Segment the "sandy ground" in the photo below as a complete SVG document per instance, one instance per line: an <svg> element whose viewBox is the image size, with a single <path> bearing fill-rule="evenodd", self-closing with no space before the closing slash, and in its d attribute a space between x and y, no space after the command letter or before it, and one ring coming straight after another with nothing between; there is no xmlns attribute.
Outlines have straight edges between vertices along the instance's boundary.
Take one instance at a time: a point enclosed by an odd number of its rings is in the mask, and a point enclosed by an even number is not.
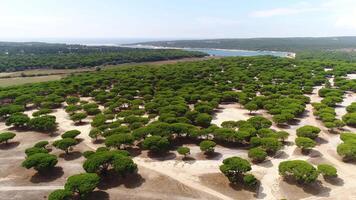
<svg viewBox="0 0 356 200"><path fill-rule="evenodd" d="M144 151L133 160L139 165L139 174L126 180L111 180L105 185L101 185L98 191L93 193L90 199L122 199L123 195L127 199L265 199L269 200L285 198L289 200L306 199L356 199L356 176L353 172L354 164L342 162L340 158L336 153L336 146L341 142L338 135L330 134L324 127L318 139L318 146L308 155L303 155L293 143L296 136L295 130L304 125L311 125L323 127L320 121L316 120L312 113L312 106L308 104L304 115L288 126L279 127L273 124L272 128L276 130L285 130L289 132L288 144L275 156L258 165L253 165L252 173L260 180L261 185L256 191L252 191L230 185L228 181L219 171L219 166L224 158L235 156L239 156L247 159L247 149L233 147L217 146L215 156L207 157L200 152L199 147L195 144L185 144L191 148L191 154L186 160L172 151L163 157L152 157L148 152ZM62 109L57 109L52 115L56 116L59 126L58 133L52 136L34 132L18 132L14 142L9 146L0 146L0 199L32 200L43 199L54 189L62 188L67 177L77 173L83 172L82 164L85 159L81 156L81 152L103 146L103 144L94 144L88 134L90 130L89 117L83 125L77 126L70 120L68 114ZM54 140L58 138L59 134L75 128L83 133L79 136L81 143L75 147L71 156L64 156L62 152L55 149L51 152L59 157L58 166L51 177L43 178L31 170L23 169L20 165L24 158L24 150L40 140ZM320 183L304 187L281 179L278 173L279 162L290 159L298 159L307 160L313 164L328 163L333 164L338 170L339 178L331 182L319 177ZM258 111L251 114L237 103L221 105L213 120L214 124L221 125L222 121L235 120L245 120L255 115L261 115L269 119L273 117L265 111ZM343 103L337 111L339 117L345 107L355 100L355 94L346 95ZM313 102L318 102L322 99L317 96L318 86L310 96ZM0 123L0 131L8 130L4 123ZM25 112L30 115L33 111Z"/></svg>
<svg viewBox="0 0 356 200"><path fill-rule="evenodd" d="M348 73L347 78L352 79L356 79L356 74L349 74Z"/></svg>

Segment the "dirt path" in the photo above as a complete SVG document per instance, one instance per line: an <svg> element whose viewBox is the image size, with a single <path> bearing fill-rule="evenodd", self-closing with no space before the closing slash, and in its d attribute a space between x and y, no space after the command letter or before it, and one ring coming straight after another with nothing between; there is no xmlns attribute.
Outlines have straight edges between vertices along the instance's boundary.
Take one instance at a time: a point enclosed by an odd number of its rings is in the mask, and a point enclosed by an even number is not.
<svg viewBox="0 0 356 200"><path fill-rule="evenodd" d="M25 191L42 190L52 190L63 189L63 186L1 186L0 189L0 191L4 191L2 192L9 191Z"/></svg>
<svg viewBox="0 0 356 200"><path fill-rule="evenodd" d="M200 184L198 179L185 173L181 173L177 170L173 171L164 167L163 165L157 164L154 162L150 163L145 161L141 158L135 158L134 160L136 164L140 165L139 166L147 168L154 171L158 172L167 176L182 183L183 184L202 192L207 193L219 199L231 200L233 199L229 197L219 192L218 192Z"/></svg>

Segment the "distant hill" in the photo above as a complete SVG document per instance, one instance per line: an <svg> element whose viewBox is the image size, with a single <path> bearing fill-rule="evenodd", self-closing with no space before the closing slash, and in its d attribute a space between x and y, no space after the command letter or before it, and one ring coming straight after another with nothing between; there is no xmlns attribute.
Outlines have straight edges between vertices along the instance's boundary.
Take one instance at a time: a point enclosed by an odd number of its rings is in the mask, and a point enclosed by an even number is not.
<svg viewBox="0 0 356 200"><path fill-rule="evenodd" d="M261 50L282 51L286 51L295 52L309 50L322 50L351 49L356 49L356 37L351 36L349 37L306 37L284 38L262 38L240 39L217 39L195 40L162 41L141 43L139 44L148 45L170 47L177 47L181 48L185 47L192 48L211 48L230 49L253 50Z"/></svg>
<svg viewBox="0 0 356 200"><path fill-rule="evenodd" d="M91 67L110 64L117 64L135 62L141 62L167 60L194 57L202 57L207 55L200 52L185 51L181 50L159 49L145 49L129 48L113 46L95 46L77 45L57 44L33 42L18 43L14 42L0 42L0 72L9 71L16 71L30 69L47 68L64 69L68 68Z"/></svg>

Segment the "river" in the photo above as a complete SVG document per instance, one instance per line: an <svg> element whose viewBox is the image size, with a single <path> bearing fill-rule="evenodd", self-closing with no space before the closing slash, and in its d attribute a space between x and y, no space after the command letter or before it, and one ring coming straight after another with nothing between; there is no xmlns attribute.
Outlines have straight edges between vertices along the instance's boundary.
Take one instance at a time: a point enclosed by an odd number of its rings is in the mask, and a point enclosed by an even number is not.
<svg viewBox="0 0 356 200"><path fill-rule="evenodd" d="M253 56L270 55L280 57L284 57L295 58L295 53L288 52L270 51L254 51L246 50L222 49L202 48L188 48L160 47L156 46L140 45L122 45L122 47L138 48L153 49L180 49L188 51L198 51L206 53L212 56L228 57L235 56Z"/></svg>

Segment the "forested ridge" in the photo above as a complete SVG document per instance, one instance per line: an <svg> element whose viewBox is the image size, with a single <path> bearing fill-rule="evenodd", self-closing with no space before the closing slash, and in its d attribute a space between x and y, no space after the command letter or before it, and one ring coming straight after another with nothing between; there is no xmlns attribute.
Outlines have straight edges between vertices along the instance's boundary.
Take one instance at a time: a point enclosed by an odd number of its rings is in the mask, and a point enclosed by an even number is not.
<svg viewBox="0 0 356 200"><path fill-rule="evenodd" d="M159 41L155 42L140 43L143 44L157 46L174 47L205 48L232 49L253 50L257 51L261 50L270 51L279 51L296 52L296 59L309 59L334 60L352 62L356 62L356 37L299 37L294 38L261 38L239 39L218 39L196 40Z"/></svg>
<svg viewBox="0 0 356 200"><path fill-rule="evenodd" d="M68 45L64 44L32 43L18 43L0 42L0 71L14 71L30 69L46 68L61 69L100 66L98 65L118 64L136 62L156 61L194 57L202 57L207 55L199 52L190 52L179 50L165 50L143 49L125 48L121 47L103 46Z"/></svg>
<svg viewBox="0 0 356 200"><path fill-rule="evenodd" d="M298 37L292 38L258 38L236 39L217 39L195 40L185 40L167 41L163 41L140 43L145 44L157 46L174 47L206 48L234 49L251 50L283 51L290 51L292 52L308 50L326 50L337 49L352 48L356 48L356 37Z"/></svg>

